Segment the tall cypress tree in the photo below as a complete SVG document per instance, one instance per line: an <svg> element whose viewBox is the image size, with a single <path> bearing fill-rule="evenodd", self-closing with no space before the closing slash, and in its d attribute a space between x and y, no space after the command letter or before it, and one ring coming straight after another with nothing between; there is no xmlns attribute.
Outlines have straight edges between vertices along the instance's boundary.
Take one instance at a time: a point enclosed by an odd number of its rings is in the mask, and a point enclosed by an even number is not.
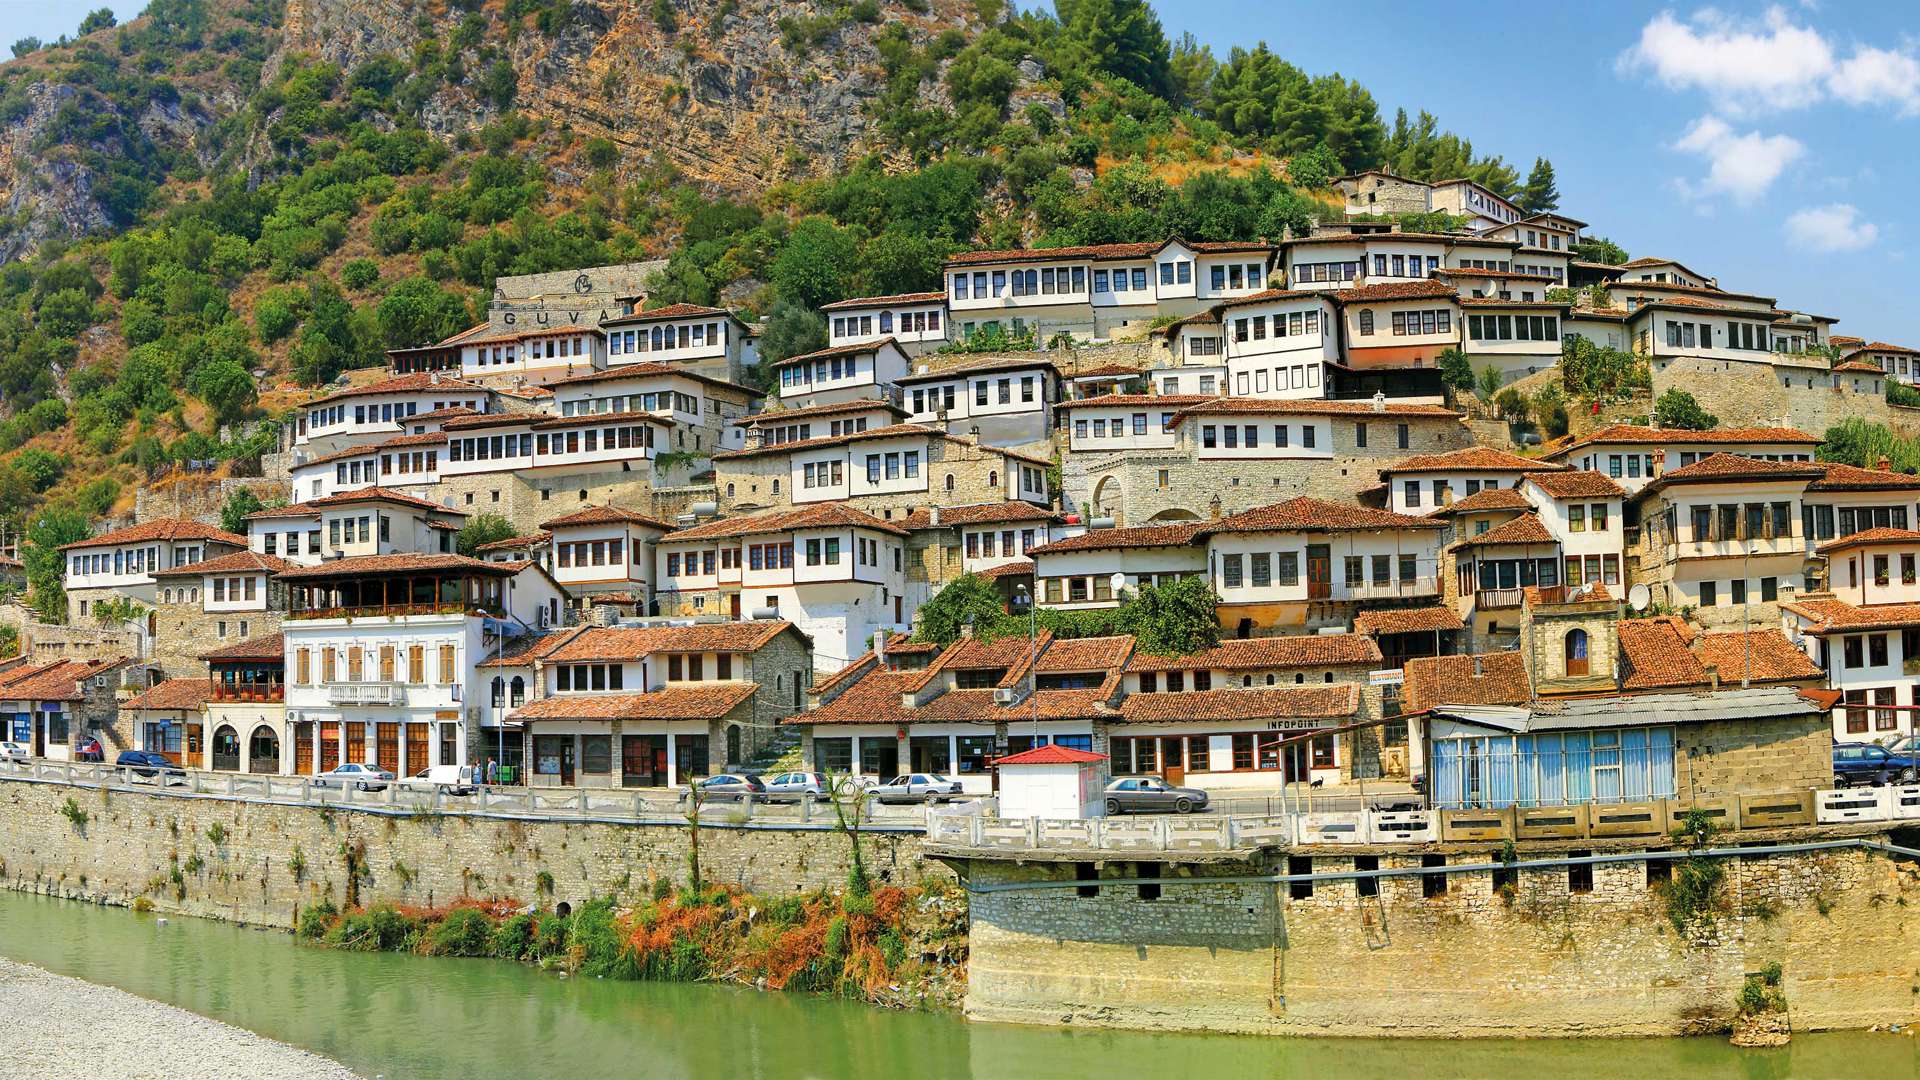
<svg viewBox="0 0 1920 1080"><path fill-rule="evenodd" d="M1560 202L1552 164L1545 157L1538 157L1518 197L1520 207L1530 213L1542 213L1556 210Z"/></svg>

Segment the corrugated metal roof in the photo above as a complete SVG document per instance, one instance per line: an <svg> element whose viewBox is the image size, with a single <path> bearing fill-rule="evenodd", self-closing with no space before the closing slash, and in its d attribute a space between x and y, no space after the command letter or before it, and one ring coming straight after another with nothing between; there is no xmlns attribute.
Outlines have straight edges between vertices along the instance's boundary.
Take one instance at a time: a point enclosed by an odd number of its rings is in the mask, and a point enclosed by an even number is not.
<svg viewBox="0 0 1920 1080"><path fill-rule="evenodd" d="M1818 708L1793 687L1758 687L1699 694L1646 694L1544 702L1531 709L1441 705L1432 709L1435 715L1487 727L1524 732L1552 731L1765 719L1817 712Z"/></svg>

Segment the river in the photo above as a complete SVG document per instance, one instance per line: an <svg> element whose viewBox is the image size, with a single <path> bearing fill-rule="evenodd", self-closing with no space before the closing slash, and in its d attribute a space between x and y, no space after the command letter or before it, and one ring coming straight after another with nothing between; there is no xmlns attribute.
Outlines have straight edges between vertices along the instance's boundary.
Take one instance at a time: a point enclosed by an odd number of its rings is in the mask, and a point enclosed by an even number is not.
<svg viewBox="0 0 1920 1080"><path fill-rule="evenodd" d="M1486 1041L1306 1040L969 1025L951 1016L892 1012L800 995L765 994L722 986L631 983L563 978L506 962L339 952L296 944L290 935L183 917L171 918L0 891L0 954L190 1010L339 1060L365 1076L404 1080L667 1078L914 1080L1083 1077L1326 1080L1330 1077L1471 1078L1569 1075L1655 1080L1672 1076L1783 1080L1836 1077L1920 1078L1920 1039L1872 1033L1801 1035L1784 1051L1741 1051L1719 1039ZM100 1039L141 1039L97 1017Z"/></svg>

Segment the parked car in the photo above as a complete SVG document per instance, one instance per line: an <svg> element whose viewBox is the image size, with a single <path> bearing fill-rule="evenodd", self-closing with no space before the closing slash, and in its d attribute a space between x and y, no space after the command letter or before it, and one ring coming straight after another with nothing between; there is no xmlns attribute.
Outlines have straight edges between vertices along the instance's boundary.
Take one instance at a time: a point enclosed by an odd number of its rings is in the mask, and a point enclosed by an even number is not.
<svg viewBox="0 0 1920 1080"><path fill-rule="evenodd" d="M815 772L787 772L772 776L764 780L766 797L770 801L800 801L806 799L825 799L832 790L832 782L826 774Z"/></svg>
<svg viewBox="0 0 1920 1080"><path fill-rule="evenodd" d="M30 749L26 744L10 741L0 742L0 761L7 761L17 763L23 763L29 760L31 756Z"/></svg>
<svg viewBox="0 0 1920 1080"><path fill-rule="evenodd" d="M724 773L708 777L697 784L703 801L752 801L765 795L767 791L766 784L757 776L746 773Z"/></svg>
<svg viewBox="0 0 1920 1080"><path fill-rule="evenodd" d="M474 794L476 790L476 769L472 766L446 765L434 765L402 781L404 787L429 788L439 788L444 795L465 796Z"/></svg>
<svg viewBox="0 0 1920 1080"><path fill-rule="evenodd" d="M872 796L882 803L931 802L955 799L964 795L960 782L935 773L914 773L900 776L870 789Z"/></svg>
<svg viewBox="0 0 1920 1080"><path fill-rule="evenodd" d="M186 779L186 770L155 751L126 750L119 753L114 762L115 769L125 770L137 779L154 779L163 784L185 783Z"/></svg>
<svg viewBox="0 0 1920 1080"><path fill-rule="evenodd" d="M104 762L104 753L102 745L97 738L87 737L79 743L74 752L74 761L98 763Z"/></svg>
<svg viewBox="0 0 1920 1080"><path fill-rule="evenodd" d="M352 787L362 791L383 790L397 778L394 773L365 763L343 763L314 778L313 785L320 787L329 787L337 784L343 787Z"/></svg>
<svg viewBox="0 0 1920 1080"><path fill-rule="evenodd" d="M1913 784L1920 775L1920 759L1911 751L1897 751L1872 743L1835 743L1832 752L1834 781L1836 788L1858 784L1883 785L1895 782Z"/></svg>
<svg viewBox="0 0 1920 1080"><path fill-rule="evenodd" d="M1209 796L1204 790L1171 786L1156 777L1118 779L1112 782L1105 789L1105 812L1110 815L1137 812L1173 812L1183 814L1206 808Z"/></svg>

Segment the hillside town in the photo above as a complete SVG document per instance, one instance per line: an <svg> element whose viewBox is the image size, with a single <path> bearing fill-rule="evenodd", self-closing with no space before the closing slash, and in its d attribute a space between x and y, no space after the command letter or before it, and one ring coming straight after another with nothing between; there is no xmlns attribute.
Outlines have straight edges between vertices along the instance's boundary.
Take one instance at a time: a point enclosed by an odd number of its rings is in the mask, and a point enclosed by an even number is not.
<svg viewBox="0 0 1920 1080"><path fill-rule="evenodd" d="M1665 798L1689 791L1689 721L1650 702L1791 688L1793 756L1777 760L1777 721L1714 720L1710 737L1732 786L1825 788L1832 744L1883 743L1911 762L1920 638L1920 476L1816 459L1820 435L1776 420L1693 428L1592 421L1557 437L1518 435L1448 374L1456 362L1494 388L1553 373L1582 340L1664 370L1739 369L1807 395L1882 397L1884 382L1920 383L1920 351L1838 333L1833 319L1729 288L1673 257L1596 264L1573 255L1590 226L1561 212L1532 214L1469 180L1430 185L1375 170L1338 179L1349 220L1283 239L962 252L946 261L944 290L830 303L825 349L763 360L756 327L728 309L648 302L643 266L594 267L500 283L490 321L428 346L392 350L386 372L356 372L295 410L263 481L230 481L265 499L234 533L212 515L143 517L64 548L68 627L29 626L0 683L17 753L60 762L149 752L188 770L311 777L358 765L402 778L453 765L500 786L674 788L724 774L794 769L880 781L923 773L990 795L999 763L1048 745L1100 757L1111 778L1152 778L1225 797L1396 789L1441 808ZM1126 609L1184 586L1212 609L1199 644L1172 655ZM1019 630L992 636L973 618L944 637L926 616L948 595L981 594ZM1440 213L1457 223L1449 232L1409 232L1388 215ZM510 532L459 552L462 529L484 516Z"/></svg>

